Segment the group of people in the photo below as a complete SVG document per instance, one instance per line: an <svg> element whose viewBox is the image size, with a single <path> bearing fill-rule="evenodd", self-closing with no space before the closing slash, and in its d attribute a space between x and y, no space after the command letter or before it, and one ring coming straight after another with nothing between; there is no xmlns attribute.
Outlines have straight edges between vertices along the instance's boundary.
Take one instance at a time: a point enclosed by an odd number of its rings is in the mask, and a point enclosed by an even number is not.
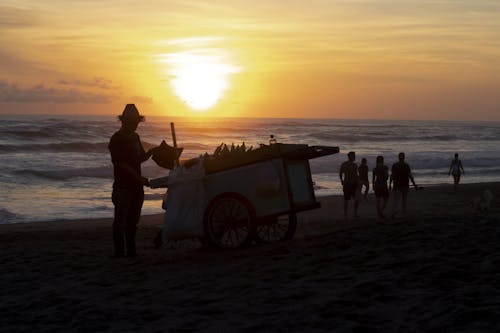
<svg viewBox="0 0 500 333"><path fill-rule="evenodd" d="M384 163L384 156L376 156L376 165L372 171L372 182L376 200L376 208L378 217L382 219L386 217L385 212L389 197L389 193L392 189L393 195L393 208L390 216L395 218L398 212L399 203L401 199L401 214L406 215L408 190L411 182L415 188L419 188L416 184L410 168L409 164L405 162L405 155L402 151L398 156L398 162L393 164L389 176L389 169ZM348 220L348 209L349 201L353 200L354 217L358 217L358 211L359 201L364 187L363 197L366 200L370 185L368 174L369 173L366 158L362 158L359 168L355 161L356 157L355 152L351 151L347 155L349 159L341 164L339 175L343 187L344 199L344 217ZM451 163L448 175L452 174L454 178L454 186L456 190L460 180L461 175L464 171L462 164L456 153Z"/></svg>

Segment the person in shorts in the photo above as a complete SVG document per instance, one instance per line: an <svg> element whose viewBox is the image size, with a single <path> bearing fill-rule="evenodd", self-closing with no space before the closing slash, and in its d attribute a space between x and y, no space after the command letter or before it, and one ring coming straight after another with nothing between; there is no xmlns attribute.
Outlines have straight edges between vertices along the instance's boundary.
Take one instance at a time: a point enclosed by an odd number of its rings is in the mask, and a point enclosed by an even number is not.
<svg viewBox="0 0 500 333"><path fill-rule="evenodd" d="M372 172L372 183L375 194L376 200L376 205L378 217L381 219L385 219L384 211L388 202L389 194L388 186L387 182L389 177L388 167L384 164L384 160L383 156L377 156L376 161L376 165Z"/></svg>
<svg viewBox="0 0 500 333"><path fill-rule="evenodd" d="M358 209L358 167L355 162L355 152L352 151L347 154L348 160L342 163L340 169L339 175L341 182L343 186L344 200L344 215L345 219L348 219L348 203L352 198L354 202L354 216L358 217L357 211Z"/></svg>
<svg viewBox="0 0 500 333"><path fill-rule="evenodd" d="M409 187L409 182L410 180L416 189L418 187L415 182L410 167L405 161L405 155L402 151L398 156L399 161L393 164L391 172L390 180L389 185L389 190L393 186L394 201L393 202L393 212L392 217L395 217L398 213L397 208L399 205L399 201L401 197L402 200L402 211L403 215L406 215L406 210L407 198Z"/></svg>
<svg viewBox="0 0 500 333"><path fill-rule="evenodd" d="M448 175L452 174L454 179L454 189L456 190L460 181L461 175L464 171L461 161L458 157L459 157L458 153L454 154L454 158L451 162Z"/></svg>

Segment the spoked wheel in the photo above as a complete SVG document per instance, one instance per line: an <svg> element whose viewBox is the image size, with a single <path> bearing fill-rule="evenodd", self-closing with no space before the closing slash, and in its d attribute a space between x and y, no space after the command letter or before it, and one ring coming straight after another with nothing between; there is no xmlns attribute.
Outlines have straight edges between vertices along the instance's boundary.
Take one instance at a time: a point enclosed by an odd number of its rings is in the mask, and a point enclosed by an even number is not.
<svg viewBox="0 0 500 333"><path fill-rule="evenodd" d="M205 214L205 231L206 235L205 240L210 242L213 245L220 248L237 248L249 244L252 239L255 215L253 208L246 198L236 193L225 193L214 198L207 208Z"/></svg>
<svg viewBox="0 0 500 333"><path fill-rule="evenodd" d="M271 218L265 219L261 221L256 225L255 230L255 237L254 237L257 242L266 242L286 240L292 239L295 233L297 225L297 218L295 213L289 213L289 214Z"/></svg>

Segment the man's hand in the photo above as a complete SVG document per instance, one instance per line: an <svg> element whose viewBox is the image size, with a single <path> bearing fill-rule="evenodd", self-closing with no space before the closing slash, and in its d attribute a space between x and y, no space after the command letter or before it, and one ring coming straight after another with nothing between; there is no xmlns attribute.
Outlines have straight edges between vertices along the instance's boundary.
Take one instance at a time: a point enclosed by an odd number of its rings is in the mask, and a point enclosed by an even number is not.
<svg viewBox="0 0 500 333"><path fill-rule="evenodd" d="M142 184L144 186L148 186L149 188L150 184L149 179L144 177L141 178Z"/></svg>

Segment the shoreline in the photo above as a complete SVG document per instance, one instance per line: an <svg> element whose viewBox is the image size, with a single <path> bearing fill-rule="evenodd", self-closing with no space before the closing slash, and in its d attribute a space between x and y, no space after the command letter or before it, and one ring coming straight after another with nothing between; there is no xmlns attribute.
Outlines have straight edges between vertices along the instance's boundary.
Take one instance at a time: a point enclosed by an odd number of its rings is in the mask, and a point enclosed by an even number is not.
<svg viewBox="0 0 500 333"><path fill-rule="evenodd" d="M103 217L99 218L87 218L65 219L61 219L33 221L5 223L0 224L0 233L2 226L38 224L49 223L73 223L94 221L97 222L112 222L113 217ZM458 192L462 192L467 191L471 192L469 196L471 202L476 196L481 195L481 191L487 188L500 189L500 182L484 182L482 183L465 183L459 185ZM438 184L431 184L422 186L418 185L423 189L424 194L430 191L436 191L450 194L454 193L453 184L447 183L440 183ZM342 200L343 196L342 194L330 194L332 195L316 196L316 200L322 203L323 207L325 204L330 205L332 201ZM141 220L157 219L164 214L162 211L161 213L147 214L141 214ZM375 196L371 184L370 185L370 191L367 196L374 201ZM414 188L410 187L408 204L411 209L411 193L415 192ZM389 198L388 208L391 208L391 198ZM366 205L361 204L360 210ZM309 212L299 213L300 214L306 214ZM499 192L495 197L500 196ZM342 215L342 210L338 212ZM374 217L370 213L369 217ZM416 204L421 204L420 202Z"/></svg>
<svg viewBox="0 0 500 333"><path fill-rule="evenodd" d="M59 219L32 221L20 221L8 223L0 223L0 232L3 225L20 225L46 223L65 223L91 221L100 221L107 222L112 221L113 217L91 218ZM464 183L459 185L459 191L462 191L465 186L468 190L475 191L476 196L482 194L476 192L481 188L495 188L500 187L500 182L481 182L477 183ZM449 189L453 190L453 183L437 183L435 184L427 184L419 187L430 190L448 191ZM332 195L316 196L317 201L329 203L332 200L339 200L343 198L343 194L330 194ZM141 219L162 216L165 213L161 212L160 213L146 214L141 214ZM374 198L374 192L373 194L372 184L370 184L370 191L368 196ZM410 187L410 194L414 191L414 187Z"/></svg>
<svg viewBox="0 0 500 333"><path fill-rule="evenodd" d="M343 200L340 196L321 199L322 208L298 214L298 231L294 239L227 251L206 250L196 240L167 243L159 250L153 248L153 239L163 222L162 214L142 216L137 235L138 258L116 258L112 256L112 218L8 224L0 225L0 285L6 287L0 289L0 331L12 332L31 331L41 332L94 331L110 332L123 331L192 331L215 332L227 331L354 332L418 332L439 331L468 332L472 331L495 332L500 329L500 287L498 283L500 276L500 183L463 185L454 193L452 184L409 192L407 218L377 220L373 195L360 205L360 218L344 221L342 211ZM479 216L472 208L471 201L487 188L496 196L487 216Z"/></svg>

